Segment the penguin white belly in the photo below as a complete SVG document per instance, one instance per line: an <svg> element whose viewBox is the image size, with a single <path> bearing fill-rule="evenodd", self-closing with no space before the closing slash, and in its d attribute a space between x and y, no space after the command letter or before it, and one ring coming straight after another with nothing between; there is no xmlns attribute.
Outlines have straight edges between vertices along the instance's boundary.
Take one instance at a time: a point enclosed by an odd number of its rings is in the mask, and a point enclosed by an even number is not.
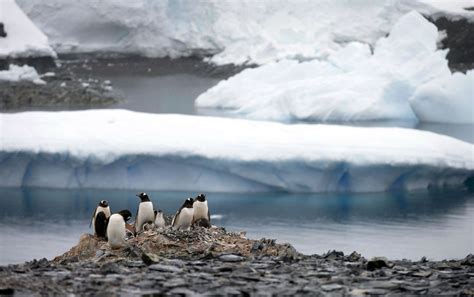
<svg viewBox="0 0 474 297"><path fill-rule="evenodd" d="M98 206L96 209L95 213L92 219L92 226L95 226L95 216L100 212L104 212L106 218L109 218L111 214L109 205L106 207Z"/></svg>
<svg viewBox="0 0 474 297"><path fill-rule="evenodd" d="M111 248L119 248L124 246L125 244L125 237L126 233L125 224L124 218L119 214L114 214L110 216L108 225L107 230L107 234L108 242Z"/></svg>
<svg viewBox="0 0 474 297"><path fill-rule="evenodd" d="M199 201L195 201L193 205L194 213L194 221L201 219L208 219L208 209L207 200L203 202Z"/></svg>
<svg viewBox="0 0 474 297"><path fill-rule="evenodd" d="M175 220L175 222L174 227L178 229L190 227L193 221L194 209L192 208L182 208L178 216Z"/></svg>
<svg viewBox="0 0 474 297"><path fill-rule="evenodd" d="M154 222L154 212L153 205L151 201L145 201L147 202L142 202L139 204L139 208L136 220L136 232L141 231L143 226L146 222Z"/></svg>
<svg viewBox="0 0 474 297"><path fill-rule="evenodd" d="M154 223L157 228L161 228L165 227L166 223L162 214L157 214L156 218Z"/></svg>

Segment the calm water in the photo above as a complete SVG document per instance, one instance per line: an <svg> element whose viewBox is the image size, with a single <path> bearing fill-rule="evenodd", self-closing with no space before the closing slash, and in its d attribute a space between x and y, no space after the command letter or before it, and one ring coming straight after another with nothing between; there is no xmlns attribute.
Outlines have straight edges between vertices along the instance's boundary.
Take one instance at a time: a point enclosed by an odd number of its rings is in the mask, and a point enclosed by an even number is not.
<svg viewBox="0 0 474 297"><path fill-rule="evenodd" d="M337 249L348 253L355 250L367 257L382 255L394 259L404 258L417 259L426 256L433 259L460 258L474 252L474 194L465 192L422 192L408 194L400 193L318 195L296 194L233 194L209 193L208 197L212 213L221 219L214 219L213 223L234 231L246 230L249 238L276 238L280 242L290 242L300 251L308 254L325 252L331 249ZM92 231L88 228L91 214L98 200L108 199L113 211L128 208L135 214L138 203L133 191L18 189L0 189L0 264L15 263L42 257L51 258L64 252L77 242L81 234ZM188 193L149 192L156 207L162 209L168 214L174 213Z"/></svg>

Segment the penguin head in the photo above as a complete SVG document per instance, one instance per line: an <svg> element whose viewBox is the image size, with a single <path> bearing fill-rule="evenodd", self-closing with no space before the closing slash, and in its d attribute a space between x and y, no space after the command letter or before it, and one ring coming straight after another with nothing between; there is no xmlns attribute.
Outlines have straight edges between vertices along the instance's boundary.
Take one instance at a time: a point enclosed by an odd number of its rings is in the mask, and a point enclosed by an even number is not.
<svg viewBox="0 0 474 297"><path fill-rule="evenodd" d="M101 200L99 204L100 207L104 207L104 208L108 207L108 201L106 200Z"/></svg>
<svg viewBox="0 0 474 297"><path fill-rule="evenodd" d="M126 222L131 219L132 214L131 213L129 210L122 210L117 214L119 214L123 217L125 222Z"/></svg>
<svg viewBox="0 0 474 297"><path fill-rule="evenodd" d="M150 201L150 199L146 193L142 192L143 193L139 193L135 195L140 198L141 202L145 202Z"/></svg>
<svg viewBox="0 0 474 297"><path fill-rule="evenodd" d="M192 208L193 206L194 201L192 197L190 197L186 199L184 203L183 207L188 208Z"/></svg>
<svg viewBox="0 0 474 297"><path fill-rule="evenodd" d="M201 193L201 194L198 195L195 200L197 201L204 202L206 201L206 197L205 195Z"/></svg>
<svg viewBox="0 0 474 297"><path fill-rule="evenodd" d="M157 216L162 216L163 215L162 210L156 210L155 208L154 212L154 216L156 220Z"/></svg>

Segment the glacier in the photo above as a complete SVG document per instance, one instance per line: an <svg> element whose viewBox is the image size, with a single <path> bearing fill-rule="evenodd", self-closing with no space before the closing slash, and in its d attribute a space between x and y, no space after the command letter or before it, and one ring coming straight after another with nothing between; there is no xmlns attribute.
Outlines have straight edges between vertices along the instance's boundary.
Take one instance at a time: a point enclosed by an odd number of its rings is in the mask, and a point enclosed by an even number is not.
<svg viewBox="0 0 474 297"><path fill-rule="evenodd" d="M19 4L36 25L49 37L52 45L59 53L84 52L113 52L139 54L151 57L162 57L209 56L205 60L218 65L229 64L264 64L284 59L308 60L315 59L324 59L350 42L356 41L373 46L378 39L386 35L392 26L401 15L413 10L434 18L443 17L474 20L474 12L463 9L473 5L471 0L388 0L384 1L362 0L320 0L316 1L304 0L295 2L282 0L240 1L215 1L165 0L161 1L143 0L80 0L17 0Z"/></svg>
<svg viewBox="0 0 474 297"><path fill-rule="evenodd" d="M18 6L14 0L0 0L0 22L4 24L4 28L7 34L6 37L0 37L0 59L11 58L40 57L56 57L56 53L49 44L47 36L41 32L22 10Z"/></svg>
<svg viewBox="0 0 474 297"><path fill-rule="evenodd" d="M120 110L90 110L84 111L0 113L0 187L100 188L230 192L256 192L275 191L298 192L370 192L451 187L461 187L466 180L474 175L473 145L453 138L428 132L399 128L370 128L314 124L290 124L235 119L165 114L151 114Z"/></svg>
<svg viewBox="0 0 474 297"><path fill-rule="evenodd" d="M255 119L282 121L347 121L396 120L436 122L474 123L473 109L474 101L472 69L467 74L450 72L446 58L447 50L438 50L436 45L439 35L436 27L417 12L412 11L399 19L392 28L389 35L378 40L372 50L369 45L358 42L352 42L332 54L324 61L315 60L304 62L285 60L245 70L228 79L221 82L198 97L194 104L200 108L216 108L225 110L229 114ZM449 89L440 87L440 81L449 84ZM452 111L452 113L442 115L442 109Z"/></svg>

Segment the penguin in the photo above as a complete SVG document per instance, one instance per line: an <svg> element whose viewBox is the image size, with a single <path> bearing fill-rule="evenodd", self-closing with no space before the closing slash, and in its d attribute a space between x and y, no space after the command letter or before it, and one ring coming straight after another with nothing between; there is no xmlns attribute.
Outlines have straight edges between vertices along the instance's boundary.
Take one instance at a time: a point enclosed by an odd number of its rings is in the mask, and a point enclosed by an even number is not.
<svg viewBox="0 0 474 297"><path fill-rule="evenodd" d="M193 224L200 226L209 228L211 226L210 213L208 207L208 203L204 194L199 194L195 199L193 203L194 214L193 217Z"/></svg>
<svg viewBox="0 0 474 297"><path fill-rule="evenodd" d="M135 233L137 233L142 230L144 224L148 222L149 222L153 223L155 219L154 210L152 202L150 200L149 196L145 193L140 193L135 196L139 197L141 201L138 208L137 213L135 220Z"/></svg>
<svg viewBox="0 0 474 297"><path fill-rule="evenodd" d="M167 225L166 224L163 213L161 210L154 210L155 215L155 219L154 223L156 228L163 228Z"/></svg>
<svg viewBox="0 0 474 297"><path fill-rule="evenodd" d="M110 217L111 213L109 205L107 200L101 200L95 210L92 216L92 217L89 228L93 225L95 229L96 225L95 223L96 217L100 212L103 212L105 216L106 220L107 219ZM94 229L96 235L97 234L97 230L95 230ZM99 226L101 225L100 223Z"/></svg>
<svg viewBox="0 0 474 297"><path fill-rule="evenodd" d="M106 238L106 232L108 223L108 219L109 219L103 211L101 211L96 215L94 225L95 235L98 237Z"/></svg>
<svg viewBox="0 0 474 297"><path fill-rule="evenodd" d="M127 210L123 210L118 213L112 214L109 219L109 222L107 228L107 239L109 244L112 249L120 248L125 246L126 228L126 223L131 217L131 212Z"/></svg>
<svg viewBox="0 0 474 297"><path fill-rule="evenodd" d="M172 221L172 226L177 229L181 229L188 228L192 225L194 212L193 205L193 198L189 197L191 198L187 198L181 207L177 212Z"/></svg>

